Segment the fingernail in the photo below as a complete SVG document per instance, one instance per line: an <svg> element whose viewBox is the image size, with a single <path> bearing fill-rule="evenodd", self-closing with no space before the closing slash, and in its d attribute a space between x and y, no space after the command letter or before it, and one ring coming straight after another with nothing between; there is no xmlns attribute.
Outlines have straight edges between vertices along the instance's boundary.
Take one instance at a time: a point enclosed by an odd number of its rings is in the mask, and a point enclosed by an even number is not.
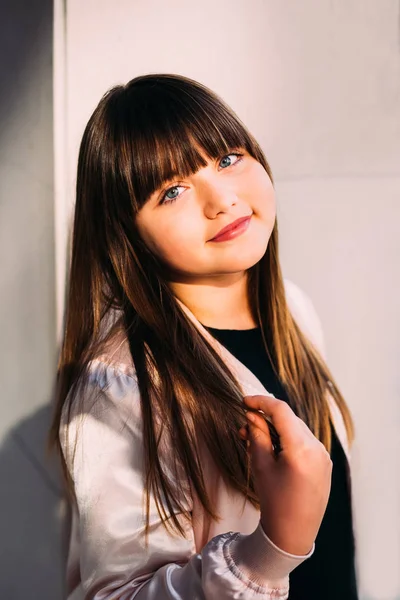
<svg viewBox="0 0 400 600"><path fill-rule="evenodd" d="M254 423L255 419L254 413L253 415L251 412L246 412L246 418L249 420L253 423Z"/></svg>

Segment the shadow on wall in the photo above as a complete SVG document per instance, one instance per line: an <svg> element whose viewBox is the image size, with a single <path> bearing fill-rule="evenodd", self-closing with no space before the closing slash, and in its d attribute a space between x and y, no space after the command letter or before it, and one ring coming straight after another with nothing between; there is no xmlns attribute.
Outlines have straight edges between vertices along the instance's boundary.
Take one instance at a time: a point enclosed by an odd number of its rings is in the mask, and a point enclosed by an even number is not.
<svg viewBox="0 0 400 600"><path fill-rule="evenodd" d="M23 421L9 432L0 448L0 506L5 507L0 512L0 528L1 534L0 557L1 572L0 583L0 597L9 600L21 600L25 598L39 598L43 600L57 600L64 597L63 586L66 554L65 517L65 504L63 500L60 469L56 459L45 459L44 453L45 443L51 415L50 406L45 406Z"/></svg>
<svg viewBox="0 0 400 600"><path fill-rule="evenodd" d="M44 600L59 600L63 598L64 556L62 547L63 507L60 479L55 459L51 463L44 458L45 441L50 420L50 406L37 409L49 396L55 369L55 333L53 207L53 104L52 97L53 63L53 0L3 0L0 11L0 103L0 168L3 187L0 199L0 253L2 257L0 310L2 317L0 345L0 380L2 384L2 398L0 420L0 600L21 600L29 598Z"/></svg>
<svg viewBox="0 0 400 600"><path fill-rule="evenodd" d="M16 114L23 104L30 83L35 74L32 70L38 61L42 64L47 61L50 73L52 69L53 0L6 0L1 2L0 17L0 51L5 60L0 61L0 117L2 124L6 126L8 119Z"/></svg>

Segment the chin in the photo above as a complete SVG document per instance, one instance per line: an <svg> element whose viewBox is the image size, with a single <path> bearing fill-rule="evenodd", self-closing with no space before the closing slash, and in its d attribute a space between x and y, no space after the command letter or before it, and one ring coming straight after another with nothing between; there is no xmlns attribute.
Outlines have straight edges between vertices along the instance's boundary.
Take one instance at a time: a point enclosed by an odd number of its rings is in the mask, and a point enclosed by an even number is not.
<svg viewBox="0 0 400 600"><path fill-rule="evenodd" d="M223 264L218 265L225 269L227 271L235 272L248 270L249 269L259 262L264 255L268 247L268 243L266 243L255 245L253 242L251 248L246 249L242 248L237 252L235 256L227 257Z"/></svg>

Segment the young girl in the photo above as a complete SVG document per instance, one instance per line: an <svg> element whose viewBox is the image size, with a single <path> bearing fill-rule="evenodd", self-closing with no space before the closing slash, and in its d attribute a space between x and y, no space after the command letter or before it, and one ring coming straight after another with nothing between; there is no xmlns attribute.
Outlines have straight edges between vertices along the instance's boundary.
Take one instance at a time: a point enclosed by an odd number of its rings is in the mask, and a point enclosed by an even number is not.
<svg viewBox="0 0 400 600"><path fill-rule="evenodd" d="M271 170L259 145L231 109L207 87L182 76L161 74L141 76L106 93L90 118L83 135L78 162L77 191L64 339L59 363L57 403L50 439L60 452L71 504L72 520L68 567L68 599L129 600L264 598L320 600L356 598L348 448L353 439L352 418L324 360L321 328L310 299L293 283L283 279L279 263L275 197Z"/></svg>

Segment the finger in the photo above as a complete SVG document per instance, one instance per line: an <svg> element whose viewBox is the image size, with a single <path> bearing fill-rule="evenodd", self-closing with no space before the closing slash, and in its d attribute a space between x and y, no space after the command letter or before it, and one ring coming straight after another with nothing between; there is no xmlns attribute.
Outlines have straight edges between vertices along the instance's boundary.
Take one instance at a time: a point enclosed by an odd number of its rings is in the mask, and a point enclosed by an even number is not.
<svg viewBox="0 0 400 600"><path fill-rule="evenodd" d="M269 429L263 417L260 415L254 413L248 412L246 416L249 426L249 435L250 447L252 455L256 460L261 458L261 456L266 454L272 456L274 451Z"/></svg>
<svg viewBox="0 0 400 600"><path fill-rule="evenodd" d="M248 435L247 433L247 429L244 425L244 427L241 427L238 432L240 436L243 440L247 439Z"/></svg>
<svg viewBox="0 0 400 600"><path fill-rule="evenodd" d="M260 395L254 396L246 396L244 399L246 406L255 410L262 410L266 418L272 422L276 430L280 440L281 449L287 449L304 441L305 431L298 418L290 407L286 402L273 397Z"/></svg>

